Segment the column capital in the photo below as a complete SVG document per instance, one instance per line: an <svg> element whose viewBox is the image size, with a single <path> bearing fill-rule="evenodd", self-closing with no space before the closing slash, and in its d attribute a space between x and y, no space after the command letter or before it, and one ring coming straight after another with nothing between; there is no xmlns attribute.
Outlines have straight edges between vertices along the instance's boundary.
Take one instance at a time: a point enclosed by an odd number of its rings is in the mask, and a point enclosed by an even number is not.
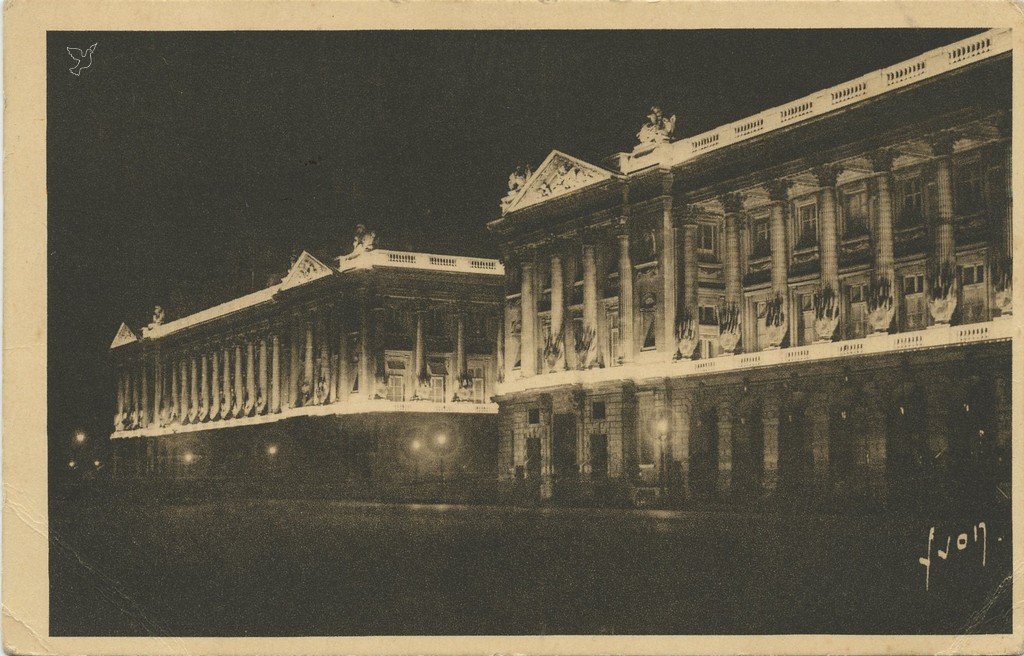
<svg viewBox="0 0 1024 656"><path fill-rule="evenodd" d="M820 187L827 188L836 186L837 179L844 169L842 165L838 163L823 163L813 168L811 173L815 176Z"/></svg>
<svg viewBox="0 0 1024 656"><path fill-rule="evenodd" d="M876 173L883 173L890 172L894 161L897 155L896 151L891 148L879 148L867 153L867 157L871 164L872 170Z"/></svg>
<svg viewBox="0 0 1024 656"><path fill-rule="evenodd" d="M952 130L944 130L928 136L928 142L934 156L939 157L947 157L952 155L955 143L960 139L960 135L956 132Z"/></svg>
<svg viewBox="0 0 1024 656"><path fill-rule="evenodd" d="M778 178L770 180L764 183L764 188L767 190L770 200L777 203L788 201L789 193L789 189L793 186L794 182L789 179Z"/></svg>
<svg viewBox="0 0 1024 656"><path fill-rule="evenodd" d="M744 203L746 196L739 192L725 192L719 195L718 199L723 209L724 214L729 215L741 214L744 210Z"/></svg>

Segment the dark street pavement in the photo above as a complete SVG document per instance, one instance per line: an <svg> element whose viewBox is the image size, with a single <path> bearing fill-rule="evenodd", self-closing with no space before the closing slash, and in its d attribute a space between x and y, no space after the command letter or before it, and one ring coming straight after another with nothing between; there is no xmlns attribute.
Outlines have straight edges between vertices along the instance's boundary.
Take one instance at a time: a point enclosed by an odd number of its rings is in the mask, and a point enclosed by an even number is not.
<svg viewBox="0 0 1024 656"><path fill-rule="evenodd" d="M943 522L878 516L765 515L706 512L378 504L334 501L246 500L169 505L94 500L62 504L51 513L51 632L55 635L128 635L235 636L503 634L920 633L1004 632L1010 630L1010 538L1008 518L972 516ZM931 554L928 591L920 558ZM974 525L986 522L987 542L975 537ZM937 526L931 550L927 551L929 528ZM966 546L957 548L960 533L968 534Z"/></svg>

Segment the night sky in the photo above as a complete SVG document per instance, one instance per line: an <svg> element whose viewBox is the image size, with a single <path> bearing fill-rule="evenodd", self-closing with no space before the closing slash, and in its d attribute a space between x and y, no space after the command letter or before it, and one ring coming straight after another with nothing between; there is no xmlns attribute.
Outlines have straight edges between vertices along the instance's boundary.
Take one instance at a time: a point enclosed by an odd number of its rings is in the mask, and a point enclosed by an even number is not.
<svg viewBox="0 0 1024 656"><path fill-rule="evenodd" d="M122 319L137 327L148 322L154 304L162 304L170 320L269 284L285 273L292 253L303 248L324 259L349 251L356 222L376 230L381 246L443 253L496 255L483 225L497 215L510 171L524 162L535 167L555 147L593 162L634 145L635 135L652 101L678 115L677 138L692 135L963 38L980 30L890 30L710 31L641 32L191 32L49 33L47 135L49 371L49 426L51 453L60 458L75 427L103 439L111 430L114 396L107 349ZM75 78L66 46L83 48L98 42L93 65Z"/></svg>

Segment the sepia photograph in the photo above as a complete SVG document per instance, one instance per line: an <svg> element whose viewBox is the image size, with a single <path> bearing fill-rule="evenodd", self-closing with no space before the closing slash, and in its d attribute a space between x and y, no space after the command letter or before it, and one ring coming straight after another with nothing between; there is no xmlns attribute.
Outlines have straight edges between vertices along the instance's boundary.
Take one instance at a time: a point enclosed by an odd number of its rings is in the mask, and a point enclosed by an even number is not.
<svg viewBox="0 0 1024 656"><path fill-rule="evenodd" d="M973 27L515 29L501 29L50 29L45 32L45 300L45 425L48 636L196 638L434 636L1014 636L1012 471L1014 319L1013 133L1014 29L981 23Z"/></svg>

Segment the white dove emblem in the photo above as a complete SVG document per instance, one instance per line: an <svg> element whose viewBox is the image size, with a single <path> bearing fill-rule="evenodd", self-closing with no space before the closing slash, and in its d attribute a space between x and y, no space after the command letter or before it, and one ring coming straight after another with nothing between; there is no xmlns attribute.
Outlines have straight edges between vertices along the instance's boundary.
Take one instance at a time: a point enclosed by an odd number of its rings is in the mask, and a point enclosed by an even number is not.
<svg viewBox="0 0 1024 656"><path fill-rule="evenodd" d="M70 73L78 77L81 71L91 66L93 54L98 44L94 43L84 51L78 48L67 47L67 51L75 62L75 65L69 69Z"/></svg>

